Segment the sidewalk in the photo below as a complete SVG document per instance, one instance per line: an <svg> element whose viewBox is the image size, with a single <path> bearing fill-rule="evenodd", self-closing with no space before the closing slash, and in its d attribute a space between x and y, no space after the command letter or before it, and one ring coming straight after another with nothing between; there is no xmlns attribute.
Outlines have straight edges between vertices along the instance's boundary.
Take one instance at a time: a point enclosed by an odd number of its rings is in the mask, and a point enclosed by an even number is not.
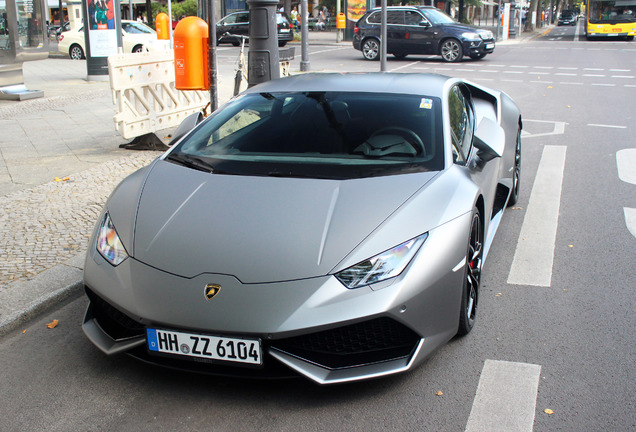
<svg viewBox="0 0 636 432"><path fill-rule="evenodd" d="M108 82L87 82L85 63L59 58L50 58L45 60L24 63L25 82L30 89L44 90L45 98L20 102L0 100L0 262L0 335L14 330L36 315L69 297L80 295L83 263L88 239L99 213L111 191L126 176L156 158L160 152L122 150L118 146L127 142L115 130L113 120L115 111ZM350 41L336 42L336 32L309 31L309 44L350 46ZM229 100L233 85L231 78L219 76L219 103ZM537 32L504 43L518 43L541 34ZM288 45L296 47L296 58L300 58L300 42L293 42ZM171 131L164 131L158 136L165 137Z"/></svg>

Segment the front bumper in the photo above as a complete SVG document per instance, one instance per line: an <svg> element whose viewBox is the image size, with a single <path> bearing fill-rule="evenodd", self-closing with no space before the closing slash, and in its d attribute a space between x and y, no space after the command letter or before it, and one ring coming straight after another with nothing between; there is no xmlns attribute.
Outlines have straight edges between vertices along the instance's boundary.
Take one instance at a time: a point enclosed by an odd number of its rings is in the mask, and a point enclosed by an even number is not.
<svg viewBox="0 0 636 432"><path fill-rule="evenodd" d="M92 247L85 262L84 282L90 302L83 325L84 332L95 345L107 354L127 353L144 361L172 368L219 375L255 377L281 377L302 375L320 384L340 383L377 377L406 371L417 365L457 333L466 248L465 234L471 216L467 213L429 232L429 237L405 272L401 275L382 284L348 290L333 276L264 284L243 284L231 275L202 274L193 278L184 278L152 268L130 257L114 269ZM161 356L147 349L146 328L157 328L230 337L259 338L263 343L263 365L255 366L181 356ZM204 287L211 283L221 285L221 293L209 301L204 298Z"/></svg>
<svg viewBox="0 0 636 432"><path fill-rule="evenodd" d="M464 41L463 44L464 53L467 55L480 55L480 56L488 54L493 53L495 48L495 39L487 39L489 40L468 41Z"/></svg>

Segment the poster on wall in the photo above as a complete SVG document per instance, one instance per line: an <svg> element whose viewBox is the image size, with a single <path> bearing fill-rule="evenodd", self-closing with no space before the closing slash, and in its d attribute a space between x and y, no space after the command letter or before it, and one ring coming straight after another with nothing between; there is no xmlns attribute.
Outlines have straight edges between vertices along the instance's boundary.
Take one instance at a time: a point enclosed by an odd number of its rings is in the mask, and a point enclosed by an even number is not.
<svg viewBox="0 0 636 432"><path fill-rule="evenodd" d="M347 0L347 19L350 21L356 22L365 14L366 10L366 0Z"/></svg>
<svg viewBox="0 0 636 432"><path fill-rule="evenodd" d="M114 0L87 0L88 19L89 25L88 31L90 47L90 53L92 57L105 57L117 54L117 42L115 26L115 7Z"/></svg>

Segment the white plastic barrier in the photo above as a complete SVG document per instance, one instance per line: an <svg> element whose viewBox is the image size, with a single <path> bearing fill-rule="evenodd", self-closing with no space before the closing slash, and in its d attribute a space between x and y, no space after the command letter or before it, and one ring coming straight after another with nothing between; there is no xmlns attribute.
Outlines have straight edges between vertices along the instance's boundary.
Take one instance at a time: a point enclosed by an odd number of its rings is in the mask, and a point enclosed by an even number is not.
<svg viewBox="0 0 636 432"><path fill-rule="evenodd" d="M114 118L116 128L124 139L130 139L179 125L184 118L193 113L200 110L209 103L210 95L208 91L183 91L175 89L174 55L172 51L153 52L115 55L108 58L110 84L113 95L113 103L117 106Z"/></svg>

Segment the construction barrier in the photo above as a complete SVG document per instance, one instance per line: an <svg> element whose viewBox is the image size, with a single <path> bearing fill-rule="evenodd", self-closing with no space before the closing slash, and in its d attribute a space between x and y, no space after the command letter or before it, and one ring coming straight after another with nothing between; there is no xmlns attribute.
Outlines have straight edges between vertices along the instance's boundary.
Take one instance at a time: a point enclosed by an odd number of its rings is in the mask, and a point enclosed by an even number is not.
<svg viewBox="0 0 636 432"><path fill-rule="evenodd" d="M210 95L208 91L183 91L175 89L175 78L174 55L170 50L145 53L123 54L108 57L110 84L116 111L114 118L116 128L124 139L131 139L179 125L184 118L193 113L199 111L209 103Z"/></svg>

